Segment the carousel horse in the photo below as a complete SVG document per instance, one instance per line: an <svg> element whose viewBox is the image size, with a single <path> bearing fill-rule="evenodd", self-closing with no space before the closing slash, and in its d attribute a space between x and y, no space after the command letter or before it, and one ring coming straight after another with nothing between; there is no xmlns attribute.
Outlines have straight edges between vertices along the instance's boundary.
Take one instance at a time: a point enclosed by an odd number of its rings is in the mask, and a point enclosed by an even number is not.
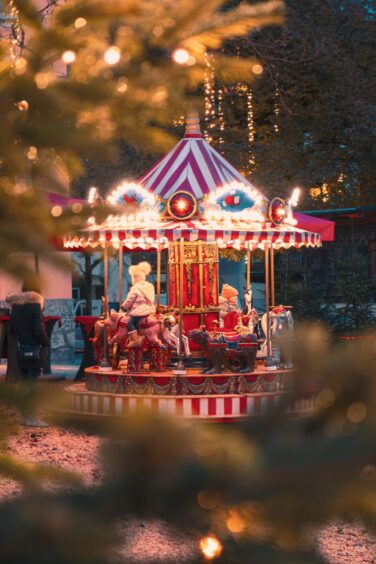
<svg viewBox="0 0 376 564"><path fill-rule="evenodd" d="M156 314L151 314L144 317L140 322L138 330L139 335L143 337L147 344L152 345L157 345L163 349L165 345L163 342L162 320L160 316ZM118 331L113 336L109 342L110 345L116 342L121 343L127 343L128 331L128 326L129 316L126 314L119 314L120 317L118 325Z"/></svg>
<svg viewBox="0 0 376 564"><path fill-rule="evenodd" d="M109 346L108 351L109 357L113 360L113 364L116 364L120 352L118 343L113 340L119 329L119 325L122 314L119 314L116 310L112 309L107 319L103 317L96 322L94 328L94 336L91 340L97 360L100 362L103 357L104 347L104 342L105 326L107 329L107 341Z"/></svg>
<svg viewBox="0 0 376 564"><path fill-rule="evenodd" d="M284 368L293 368L291 340L293 327L293 319L291 311L282 306L277 306L270 311L270 333L272 348L272 357L276 360L277 364ZM261 326L265 336L267 333L267 314L265 313L261 319ZM266 354L266 340L262 347L262 354Z"/></svg>
<svg viewBox="0 0 376 564"><path fill-rule="evenodd" d="M251 333L258 333L259 316L257 310L253 306L253 294L250 285L248 288L244 287L243 302L244 300L243 311L243 318L247 318L247 325Z"/></svg>
<svg viewBox="0 0 376 564"><path fill-rule="evenodd" d="M248 373L254 370L257 349L257 336L248 332L246 335L237 333L223 333L219 331L210 332L204 327L189 331L189 338L198 344L204 349L207 359L207 367L201 372L205 374L218 374L222 372L222 364L233 372L244 373Z"/></svg>
<svg viewBox="0 0 376 564"><path fill-rule="evenodd" d="M164 341L172 347L176 349L178 355L180 355L180 347L179 330L179 326L174 315L170 313L163 316L163 337ZM190 357L191 355L189 344L189 341L186 335L182 335L182 340L184 351L186 357Z"/></svg>

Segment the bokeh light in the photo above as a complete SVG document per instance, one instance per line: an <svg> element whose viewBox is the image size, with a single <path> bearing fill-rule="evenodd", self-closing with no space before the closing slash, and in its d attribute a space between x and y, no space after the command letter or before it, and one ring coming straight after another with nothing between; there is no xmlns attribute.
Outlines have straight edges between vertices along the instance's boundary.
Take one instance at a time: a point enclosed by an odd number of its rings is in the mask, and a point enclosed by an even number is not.
<svg viewBox="0 0 376 564"><path fill-rule="evenodd" d="M201 539L199 545L201 551L203 555L206 560L212 560L215 558L219 557L222 552L223 548L221 543L215 536L211 535Z"/></svg>
<svg viewBox="0 0 376 564"><path fill-rule="evenodd" d="M180 48L175 50L172 55L173 60L177 63L183 65L188 64L189 60L190 60L190 56L189 52L185 49Z"/></svg>
<svg viewBox="0 0 376 564"><path fill-rule="evenodd" d="M76 60L76 56L75 52L71 50L68 50L63 53L62 58L63 62L67 64L71 64Z"/></svg>
<svg viewBox="0 0 376 564"><path fill-rule="evenodd" d="M120 49L116 46L112 46L107 49L107 50L104 55L104 59L106 63L110 65L114 65L118 63L120 61L121 55Z"/></svg>

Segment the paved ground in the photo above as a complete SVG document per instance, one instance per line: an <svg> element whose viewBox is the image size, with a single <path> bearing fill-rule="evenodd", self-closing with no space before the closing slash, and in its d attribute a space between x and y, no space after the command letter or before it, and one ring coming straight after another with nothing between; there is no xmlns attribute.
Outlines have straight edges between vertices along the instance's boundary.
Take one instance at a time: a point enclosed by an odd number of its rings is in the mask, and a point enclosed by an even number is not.
<svg viewBox="0 0 376 564"><path fill-rule="evenodd" d="M101 479L101 470L98 457L100 437L59 428L49 428L44 430L22 429L20 434L13 436L8 444L10 452L24 461L48 463L80 473L87 484L95 486ZM158 520L142 521L131 517L119 524L122 533L127 540L127 547L122 550L120 561L139 563L189 563L196 553L196 539L182 535ZM361 525L334 523L314 533L311 538L319 550L329 564L346 564L375 563L376 544ZM7 479L0 478L0 500L8 499L21 493L20 485Z"/></svg>
<svg viewBox="0 0 376 564"><path fill-rule="evenodd" d="M96 436L55 427L39 430L22 428L20 433L11 437L7 449L23 461L47 463L80 473L86 484L95 486L101 479L101 469L98 455L101 439ZM124 561L138 563L189 563L197 552L197 540L191 537L184 536L157 520L144 522L131 517L118 525L127 543L120 556L120 564L124 556ZM333 523L312 534L312 539L318 550L329 564L376 564L376 543L361 525ZM19 495L22 491L21 487L11 480L0 477L0 501ZM64 376L68 379L73 379L78 366L63 366L53 367L53 373L59 377ZM5 366L3 363L0 367L0 377L5 374ZM55 385L63 387L64 381ZM10 417L18 417L13 412Z"/></svg>
<svg viewBox="0 0 376 564"><path fill-rule="evenodd" d="M52 365L52 375L44 375L40 377L40 380L48 380L66 378L64 379L72 380L75 376L80 365L63 364L65 365L59 364L61 365ZM0 363L0 381L4 379L6 371L6 361L2 360Z"/></svg>

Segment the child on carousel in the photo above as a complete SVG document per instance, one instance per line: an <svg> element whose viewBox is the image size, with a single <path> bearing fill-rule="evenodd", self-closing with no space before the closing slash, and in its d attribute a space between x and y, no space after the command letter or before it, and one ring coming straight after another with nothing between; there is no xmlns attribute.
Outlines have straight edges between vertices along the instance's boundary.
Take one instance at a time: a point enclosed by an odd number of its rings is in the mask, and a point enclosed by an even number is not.
<svg viewBox="0 0 376 564"><path fill-rule="evenodd" d="M143 339L138 333L139 324L141 319L147 316L155 313L156 309L154 304L155 296L155 290L152 283L146 281L146 277L151 271L151 265L147 262L142 262L136 265L132 265L129 269L129 273L132 281L132 285L129 291L126 299L122 305L122 309L127 311L129 316L128 325L128 346L133 347L141 346Z"/></svg>

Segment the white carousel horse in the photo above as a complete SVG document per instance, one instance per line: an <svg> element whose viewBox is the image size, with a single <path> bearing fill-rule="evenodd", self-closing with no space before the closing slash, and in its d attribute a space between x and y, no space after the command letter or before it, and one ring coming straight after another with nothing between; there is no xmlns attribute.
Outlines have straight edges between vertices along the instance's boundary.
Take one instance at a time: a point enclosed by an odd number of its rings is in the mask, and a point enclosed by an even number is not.
<svg viewBox="0 0 376 564"><path fill-rule="evenodd" d="M253 308L252 303L253 295L252 290L250 285L248 288L244 287L244 292L243 297L244 301L243 312L244 316L249 316Z"/></svg>
<svg viewBox="0 0 376 564"><path fill-rule="evenodd" d="M258 327L259 319L258 311L254 308L252 303L253 297L251 286L247 287L249 288L244 288L244 292L243 297L244 301L243 312L243 317L247 317L249 318L247 326L250 332L253 333L258 332L254 330Z"/></svg>
<svg viewBox="0 0 376 564"><path fill-rule="evenodd" d="M293 326L293 319L291 311L280 306L276 308L269 313L270 317L270 335L272 347L272 356L279 366L279 364L286 368L290 368L293 366L292 359L292 352L290 342ZM267 334L267 312L261 317L261 326L265 336ZM267 356L267 341L265 341L261 347L260 356ZM283 345L282 356L282 360L281 357L281 345Z"/></svg>
<svg viewBox="0 0 376 564"><path fill-rule="evenodd" d="M178 356L180 352L179 326L174 315L170 313L163 316L163 339L171 346L176 349ZM188 357L191 356L188 337L186 335L182 335L182 341L185 355Z"/></svg>

